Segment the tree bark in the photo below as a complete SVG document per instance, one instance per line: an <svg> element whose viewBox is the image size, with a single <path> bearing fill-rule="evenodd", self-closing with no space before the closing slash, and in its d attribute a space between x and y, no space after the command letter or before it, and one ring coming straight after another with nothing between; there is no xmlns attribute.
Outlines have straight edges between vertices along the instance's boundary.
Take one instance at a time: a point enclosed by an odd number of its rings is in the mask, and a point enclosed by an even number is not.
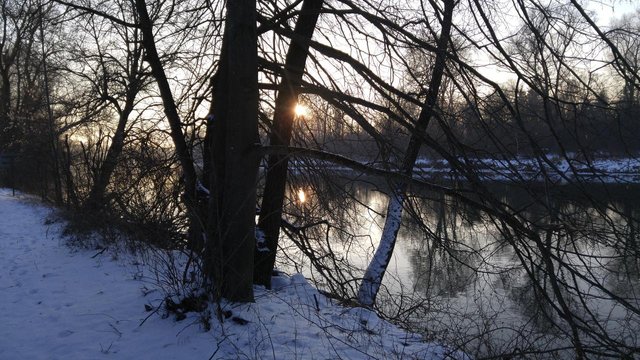
<svg viewBox="0 0 640 360"><path fill-rule="evenodd" d="M258 138L258 82L257 59L256 0L238 0L227 3L227 16L219 71L214 97L215 113L207 130L212 132L210 148L211 154L210 194L205 251L205 268L217 294L229 300L242 302L253 301L253 265L255 242L255 216L258 158L258 153L255 145Z"/></svg>
<svg viewBox="0 0 640 360"><path fill-rule="evenodd" d="M300 91L306 60L308 56L309 42L301 39L311 40L324 0L304 0L294 31L297 37L292 38L285 61L283 76L279 87L274 114L273 127L270 137L270 146L289 146L295 114L295 109ZM280 154L271 154L267 160L267 168L264 194L258 224L259 232L255 255L256 260L254 274L254 283L271 288L271 275L275 262L282 215L282 210L287 179L288 157Z"/></svg>
<svg viewBox="0 0 640 360"><path fill-rule="evenodd" d="M367 268L358 292L358 301L363 305L369 307L373 306L387 268L392 256L401 222L404 201L406 197L406 183L395 184L390 196L385 223L379 245L372 260ZM423 137L428 125L434 114L446 65L447 49L450 42L450 33L452 25L452 16L457 0L445 0L441 32L437 43L436 58L426 99L409 142L402 164L401 171L404 175L411 176L415 162L419 154Z"/></svg>

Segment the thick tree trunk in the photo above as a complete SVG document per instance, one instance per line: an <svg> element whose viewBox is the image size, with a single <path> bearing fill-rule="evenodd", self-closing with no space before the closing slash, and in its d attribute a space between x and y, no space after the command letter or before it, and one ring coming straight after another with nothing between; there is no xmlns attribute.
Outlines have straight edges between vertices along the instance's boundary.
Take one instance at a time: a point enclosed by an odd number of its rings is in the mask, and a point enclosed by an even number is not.
<svg viewBox="0 0 640 360"><path fill-rule="evenodd" d="M392 256L400 226L406 189L406 183L396 185L392 191L387 209L387 215L380 242L372 260L367 268L358 293L358 301L365 306L373 306L387 268ZM428 93L406 151L401 170L404 175L411 176L413 172L413 168L420 151L423 136L433 115L436 107L441 84L445 69L447 54L447 48L450 42L450 34L453 10L458 0L445 0L441 34L437 43L436 57L429 86Z"/></svg>
<svg viewBox="0 0 640 360"><path fill-rule="evenodd" d="M288 161L288 156L272 154L268 157L266 179L258 226L260 230L259 241L255 254L256 260L254 275L254 283L271 288L271 274L275 263L287 177ZM286 58L283 78L280 84L275 107L272 131L270 135L270 145L277 146L288 146L290 142L296 106L300 89L309 47L309 43L301 40L292 40ZM311 39L323 4L323 0L304 0L294 31L298 39Z"/></svg>
<svg viewBox="0 0 640 360"><path fill-rule="evenodd" d="M205 250L205 269L219 295L231 301L253 301L253 272L255 240L255 216L258 158L256 143L258 136L258 83L257 60L256 0L238 0L227 3L227 17L218 77L214 95L215 113L208 130L213 132L210 147L211 155L210 194L207 235Z"/></svg>

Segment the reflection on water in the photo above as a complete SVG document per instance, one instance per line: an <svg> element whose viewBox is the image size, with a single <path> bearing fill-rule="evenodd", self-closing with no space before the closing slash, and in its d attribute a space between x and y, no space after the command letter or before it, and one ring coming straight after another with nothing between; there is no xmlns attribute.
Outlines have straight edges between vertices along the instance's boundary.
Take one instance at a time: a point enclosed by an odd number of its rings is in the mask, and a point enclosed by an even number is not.
<svg viewBox="0 0 640 360"><path fill-rule="evenodd" d="M569 310L584 346L636 346L639 327L640 243L638 237L638 212L640 208L640 187L622 186L594 187L582 193L568 187L545 192L496 184L490 186L490 191L498 196L504 207L525 225L526 236L478 209L441 194L423 192L412 195L406 209L395 253L379 301L384 312L424 333L428 337L456 344L471 354L484 355L534 350L543 351L571 347L571 330L561 313ZM327 181L316 179L299 179L291 188L292 201L287 207L288 216L295 225L303 228L298 235L289 233L297 244L283 238L284 255L280 258L280 266L305 272L328 290L346 297L355 295L360 277L379 241L387 199L383 186L364 182ZM611 336L599 338L579 329L591 329ZM312 266L299 251L300 247L315 260ZM562 355L558 352L550 352L550 357Z"/></svg>

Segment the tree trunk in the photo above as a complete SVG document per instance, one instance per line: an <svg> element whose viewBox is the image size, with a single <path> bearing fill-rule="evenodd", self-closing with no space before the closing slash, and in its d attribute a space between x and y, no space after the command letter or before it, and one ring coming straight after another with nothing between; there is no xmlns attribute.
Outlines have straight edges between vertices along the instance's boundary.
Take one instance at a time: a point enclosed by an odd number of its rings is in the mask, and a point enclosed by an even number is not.
<svg viewBox="0 0 640 360"><path fill-rule="evenodd" d="M255 216L258 158L256 143L258 136L258 83L257 60L256 0L238 0L227 3L227 16L217 84L214 94L215 114L207 131L213 131L211 139L210 195L205 252L205 268L217 294L231 301L253 301L253 264L255 241Z"/></svg>
<svg viewBox="0 0 640 360"><path fill-rule="evenodd" d="M45 41L42 17L42 8L39 9L39 25L41 45L42 55L42 65L45 103L47 114L47 121L51 139L50 138L51 163L53 175L54 193L54 200L57 205L63 205L63 200L59 153L58 147L59 145L59 139L56 130L55 122L50 98L49 81L47 59L45 48Z"/></svg>
<svg viewBox="0 0 640 360"><path fill-rule="evenodd" d="M153 76L156 80L164 106L164 111L170 126L170 134L175 146L177 155L179 159L185 180L186 195L190 200L194 198L197 178L191 155L189 152L182 129L182 125L172 93L155 45L152 24L147 11L145 0L136 0L136 8L139 16L140 26L143 36L143 45L146 51L146 59L149 63L151 67Z"/></svg>
<svg viewBox="0 0 640 360"><path fill-rule="evenodd" d="M163 103L164 111L170 126L170 134L182 169L185 188L184 200L189 220L191 243L203 244L206 212L205 214L197 204L197 186L198 180L193 160L188 148L182 128L182 123L180 119L172 92L157 51L153 34L153 25L147 11L145 0L136 0L135 4L139 22L143 37L143 44L145 51L146 59L150 64L153 76L158 86Z"/></svg>
<svg viewBox="0 0 640 360"><path fill-rule="evenodd" d="M288 157L284 155L275 154L268 157L266 179L258 226L260 231L255 253L256 261L254 273L254 280L256 284L271 288L271 274L275 263L287 177ZM308 42L292 39L286 58L283 77L280 84L275 107L272 131L270 135L270 145L279 146L288 146L290 142L296 106L300 89L309 47ZM323 4L323 0L305 0L294 30L297 39L311 39Z"/></svg>
<svg viewBox="0 0 640 360"><path fill-rule="evenodd" d="M403 183L395 185L390 196L385 223L379 245L372 260L367 268L358 293L358 300L362 305L370 307L374 304L387 268L392 256L401 222L405 194L407 186ZM433 70L426 99L407 147L401 170L404 175L411 176L413 172L413 168L421 147L422 139L429 123L434 114L438 99L439 91L446 64L447 48L449 44L453 10L456 4L457 0L445 0L441 34L438 40L437 45L435 64Z"/></svg>
<svg viewBox="0 0 640 360"><path fill-rule="evenodd" d="M135 94L128 95L125 106L119 116L118 124L111 143L104 161L99 168L95 181L91 189L87 200L84 207L89 211L101 210L104 205L104 196L112 174L115 169L124 145L126 125L133 108Z"/></svg>
<svg viewBox="0 0 640 360"><path fill-rule="evenodd" d="M191 155L188 149L182 129L182 125L172 93L172 92L157 51L153 34L153 25L147 11L145 0L135 0L136 9L139 17L139 23L143 36L143 43L146 53L146 59L149 63L154 77L158 86L164 107L164 111L170 126L170 135L174 144L176 151L184 176L187 207L192 208L193 199L195 199L195 193L197 177Z"/></svg>
<svg viewBox="0 0 640 360"><path fill-rule="evenodd" d="M2 86L0 89L0 131L4 132L9 129L10 125L9 120L11 97L11 85L8 70L6 71L2 68L0 77L2 78L1 80ZM8 145L6 144L0 144L1 146Z"/></svg>
<svg viewBox="0 0 640 360"><path fill-rule="evenodd" d="M141 63L143 51L140 45L136 43L134 48L128 55L129 61L127 61L128 66L126 75L127 81L123 108L115 98L109 98L119 114L118 124L115 131L105 159L98 170L96 178L84 207L89 211L95 211L103 208L106 189L110 181L112 175L117 165L125 143L126 127L130 116L135 106L135 99L141 89L144 77L145 76L140 74L141 68ZM135 39L139 41L139 34L136 30ZM107 91L105 83L105 94L108 97Z"/></svg>

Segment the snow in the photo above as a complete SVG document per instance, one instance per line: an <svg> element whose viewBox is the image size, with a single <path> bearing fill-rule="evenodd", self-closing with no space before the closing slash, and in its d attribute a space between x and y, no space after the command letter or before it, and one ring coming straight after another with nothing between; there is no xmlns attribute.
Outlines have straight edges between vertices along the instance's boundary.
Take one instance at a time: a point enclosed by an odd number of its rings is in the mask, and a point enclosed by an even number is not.
<svg viewBox="0 0 640 360"><path fill-rule="evenodd" d="M281 275L274 278L274 290L256 288L256 302L251 304L222 304L223 310L232 312L232 317L223 323L211 319L211 330L205 331L202 326L203 315L189 312L186 319L177 322L173 317L163 318L161 307L157 312L145 310L145 305L155 309L161 306L164 296L153 280L153 264L145 264L131 255L69 248L62 234L63 222L47 220L57 218L55 211L22 194L12 198L10 190L0 189L0 359L245 359L332 359L417 358L421 359L466 358L462 354L433 343L423 342L420 336L406 332L379 318L374 312L361 308L341 307L320 293L300 274L289 276Z"/></svg>
<svg viewBox="0 0 640 360"><path fill-rule="evenodd" d="M461 157L457 160L473 169L481 180L503 182L535 182L544 181L543 170L550 181L562 183L569 181L578 181L586 183L614 183L635 184L640 183L640 158L597 158L587 161L574 154L568 154L566 158L551 154L546 154L549 163L537 158L520 156L507 159L491 158L472 158L466 159ZM449 161L442 159L421 158L416 161L414 169L414 175L419 175L423 179L428 178L448 180L461 180L460 174L455 173ZM296 174L310 168L315 168L319 167L339 173L352 174L353 170L347 167L339 166L327 161L291 161L292 172ZM387 170L374 164L364 162L360 164L381 170Z"/></svg>
<svg viewBox="0 0 640 360"><path fill-rule="evenodd" d="M542 181L542 166L550 179L563 183L567 180L578 180L582 182L629 183L640 183L640 159L634 158L601 158L588 161L581 159L577 156L564 158L549 154L545 157L551 162L540 164L539 159L523 157L507 159L480 158L466 160L462 158L457 160L472 166L482 180L493 181ZM447 160L419 159L416 163L415 172L419 173L424 176L439 176L445 178L452 177L451 167Z"/></svg>
<svg viewBox="0 0 640 360"><path fill-rule="evenodd" d="M397 190L390 198L387 210L385 223L380 242L376 251L364 275L362 284L359 289L358 296L360 303L369 306L373 305L376 296L378 292L397 240L397 235L400 227L403 208L403 201L404 197L401 190Z"/></svg>
<svg viewBox="0 0 640 360"><path fill-rule="evenodd" d="M198 180L196 184L196 189L202 194L208 197L210 194L209 190Z"/></svg>
<svg viewBox="0 0 640 360"><path fill-rule="evenodd" d="M267 246L266 236L263 230L257 226L255 227L256 247L259 252L269 252L270 250Z"/></svg>

